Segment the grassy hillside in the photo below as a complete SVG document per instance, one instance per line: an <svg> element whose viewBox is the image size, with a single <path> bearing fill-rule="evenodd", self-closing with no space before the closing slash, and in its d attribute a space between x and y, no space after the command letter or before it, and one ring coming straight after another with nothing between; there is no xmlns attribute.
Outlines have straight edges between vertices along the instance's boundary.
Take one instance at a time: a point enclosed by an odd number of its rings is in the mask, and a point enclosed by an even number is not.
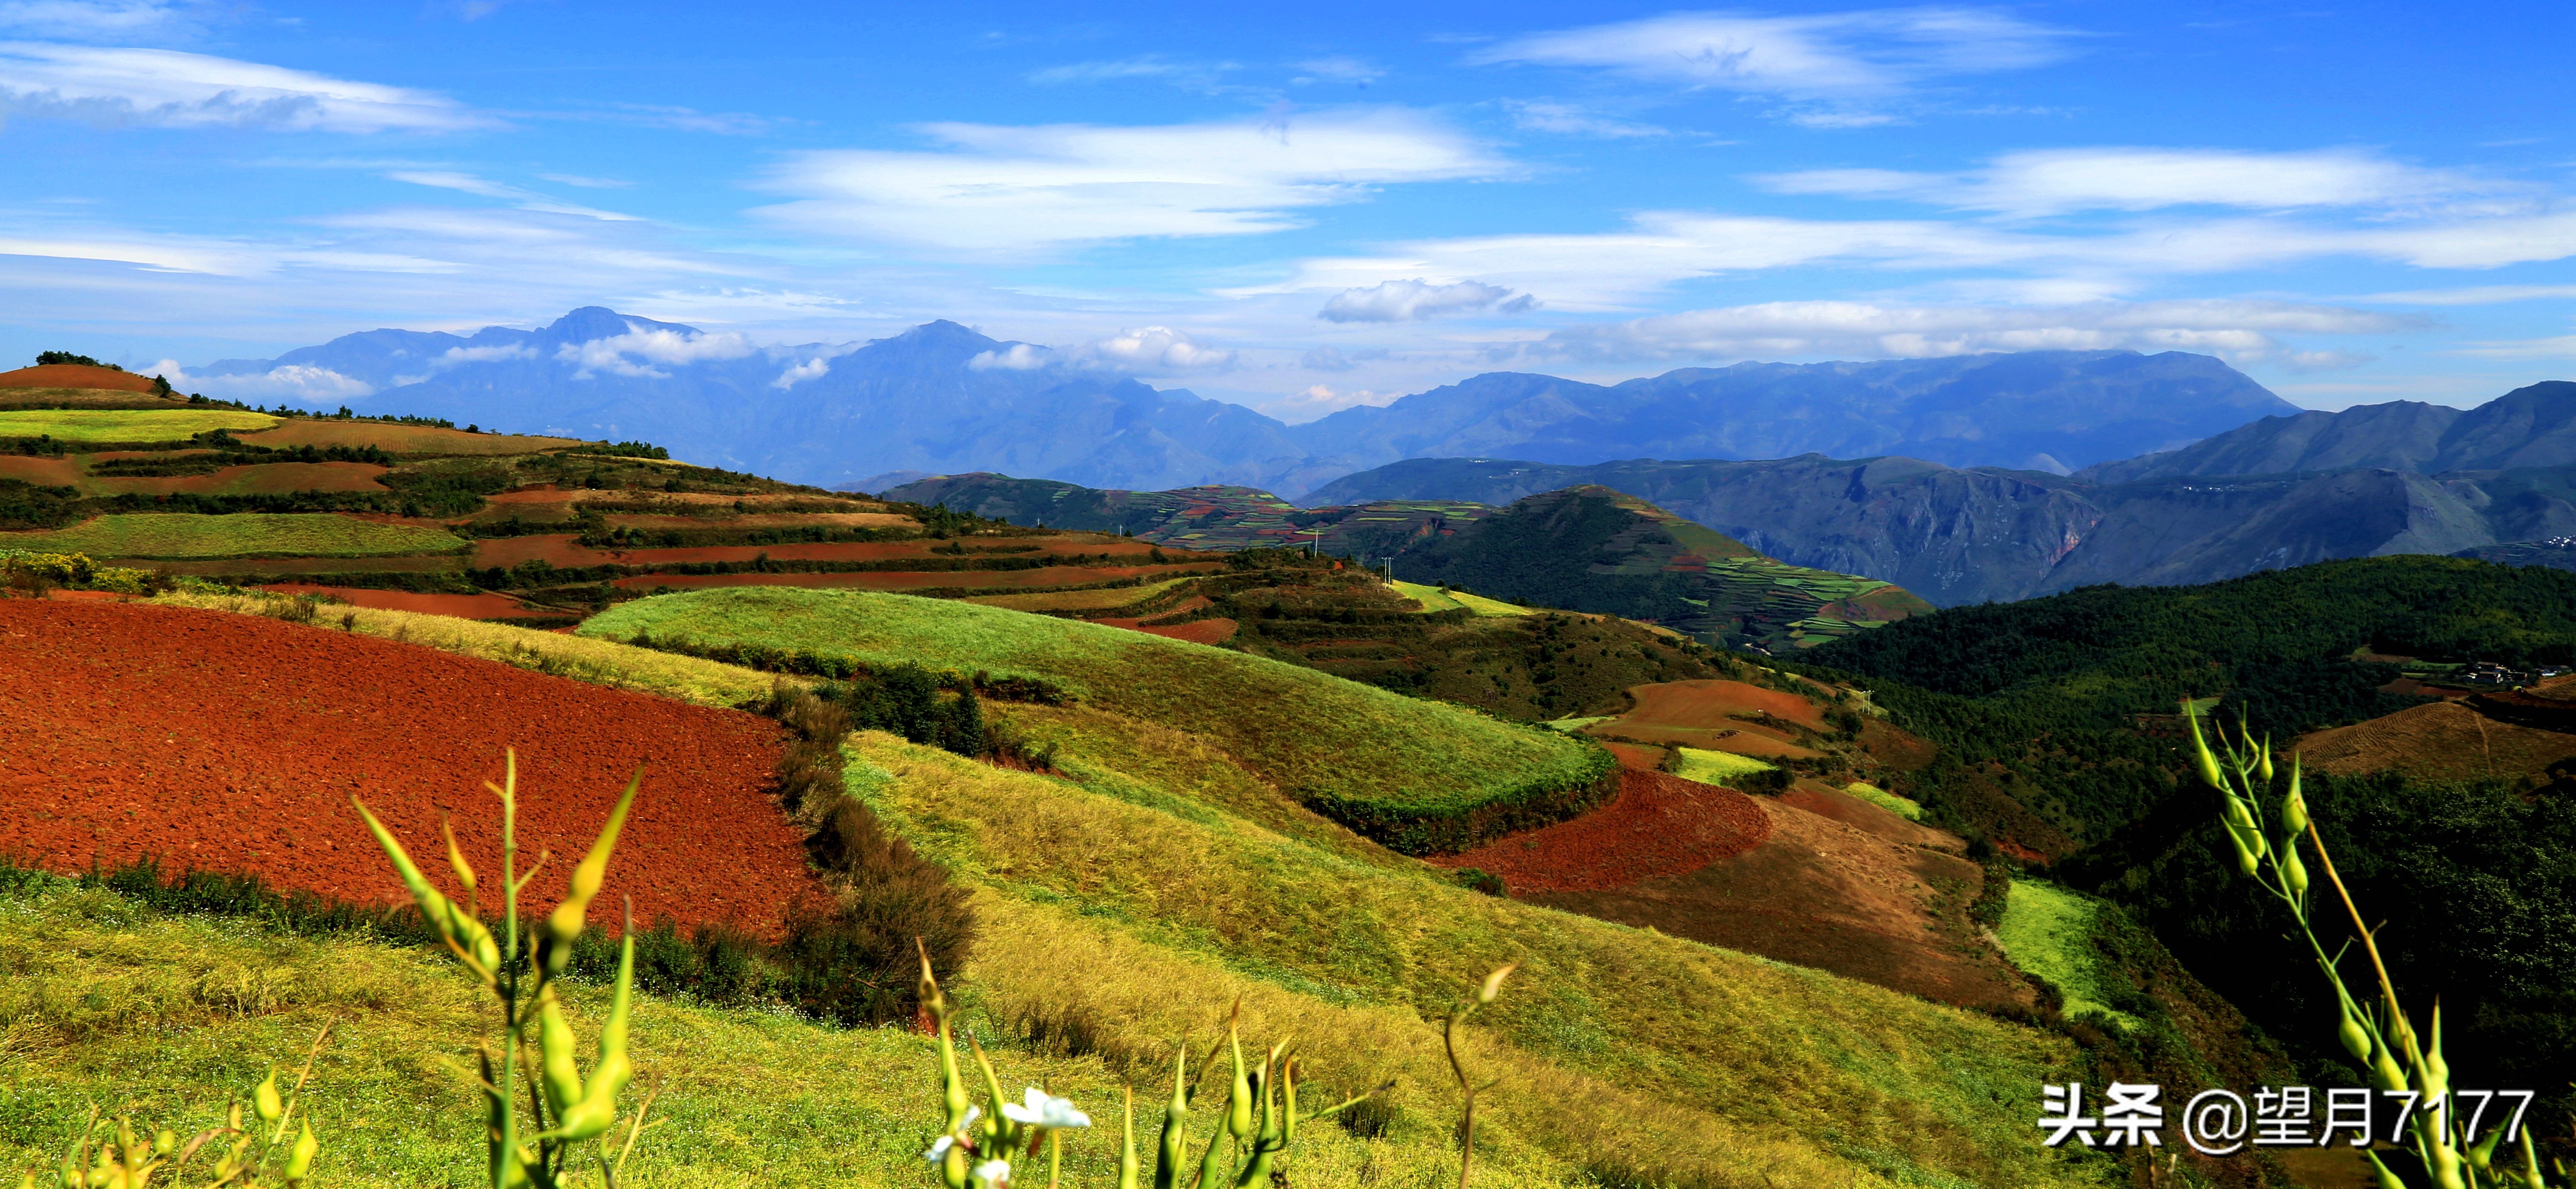
<svg viewBox="0 0 2576 1189"><path fill-rule="evenodd" d="M621 605L588 620L579 633L597 639L684 638L696 647L749 645L829 656L872 668L913 662L933 669L1050 681L1085 704L1203 735L1262 778L1316 809L1406 852L1454 849L1520 820L1552 818L1582 806L1611 765L1607 754L1584 742L1243 654L1113 628L969 604L859 591L734 588L666 595Z"/></svg>
<svg viewBox="0 0 2576 1189"><path fill-rule="evenodd" d="M47 436L71 443L183 441L210 430L251 431L278 425L278 417L227 409L105 410L74 409L70 410L0 410L0 438Z"/></svg>
<svg viewBox="0 0 2576 1189"><path fill-rule="evenodd" d="M2061 1039L1828 975L1474 893L1423 870L1359 861L1221 812L1172 813L1063 780L1000 770L870 733L849 748L851 783L881 815L959 877L984 888L978 911L1031 928L989 927L976 966L978 1003L1013 1034L1049 1036L1141 1072L1153 1067L1162 1038L1209 1019L1208 1005L1248 989L1247 1011L1296 1031L1320 1081L1343 1086L1396 1077L1397 1134L1442 1129L1455 1097L1422 1016L1437 1013L1468 980L1502 960L1526 963L1490 1020L1507 1045L1490 1057L1506 1088L1480 1102L1479 1120L1494 1119L1496 1146L1530 1170L1589 1168L1605 1183L1943 1185L2084 1184L2088 1173L2042 1152L2026 1127L2039 1082L2079 1061Z"/></svg>
<svg viewBox="0 0 2576 1189"><path fill-rule="evenodd" d="M162 513L107 514L61 530L0 534L0 546L38 551L81 552L100 558L137 559L215 559L299 556L349 558L460 551L468 547L466 541L434 526L378 523L330 514L242 514L209 516Z"/></svg>

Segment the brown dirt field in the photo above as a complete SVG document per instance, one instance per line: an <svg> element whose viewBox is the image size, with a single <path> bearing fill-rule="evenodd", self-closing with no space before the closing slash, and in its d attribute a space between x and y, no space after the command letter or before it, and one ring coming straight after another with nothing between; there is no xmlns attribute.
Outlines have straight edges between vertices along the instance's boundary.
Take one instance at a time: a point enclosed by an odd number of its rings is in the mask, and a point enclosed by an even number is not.
<svg viewBox="0 0 2576 1189"><path fill-rule="evenodd" d="M162 410L195 408L183 398L175 399L156 397L146 392L73 388L26 388L0 387L0 409L55 408L136 410Z"/></svg>
<svg viewBox="0 0 2576 1189"><path fill-rule="evenodd" d="M474 554L477 567L508 566L539 558L557 566L634 565L664 565L717 562L750 562L765 554L773 559L854 562L929 557L925 542L794 543L757 546L723 546L691 548L602 550L579 545L577 534L564 533L478 539Z"/></svg>
<svg viewBox="0 0 2576 1189"><path fill-rule="evenodd" d="M1604 746L1617 758L1622 767L1637 770L1653 772L1658 771L1665 757L1665 749L1617 742L1604 742Z"/></svg>
<svg viewBox="0 0 2576 1189"><path fill-rule="evenodd" d="M389 468L365 463L329 462L321 463L274 463L227 467L203 475L129 478L89 478L84 483L102 494L160 495L184 493L214 495L282 494L294 492L382 492L386 490L378 480Z"/></svg>
<svg viewBox="0 0 2576 1189"><path fill-rule="evenodd" d="M1616 737L1646 744L1675 745L1726 752L1764 759L1787 758L1811 758L1824 753L1789 742L1774 731L1749 723L1740 723L1733 727L1713 730L1671 727L1640 726L1616 719L1585 727L1586 733L1601 737Z"/></svg>
<svg viewBox="0 0 2576 1189"><path fill-rule="evenodd" d="M718 517L695 517L682 515L612 514L603 517L610 526L640 529L683 529L718 527L732 529L784 527L897 528L916 526L918 522L897 514L877 512L827 512L823 513L748 513Z"/></svg>
<svg viewBox="0 0 2576 1189"><path fill-rule="evenodd" d="M373 445L393 453L438 456L484 456L533 453L580 444L576 440L550 437L467 433L462 430L370 422L290 418L270 429L235 435L243 442L259 445L289 447L309 444L317 447Z"/></svg>
<svg viewBox="0 0 2576 1189"><path fill-rule="evenodd" d="M1617 889L1533 893L1529 901L1832 972L1959 1006L2031 1006L2035 995L1992 948L1978 939L1963 910L1984 879L1982 869L1958 856L1901 845L1772 799L1752 798L1771 820L1771 835L1758 846L1684 874L1655 878Z"/></svg>
<svg viewBox="0 0 2576 1189"><path fill-rule="evenodd" d="M1828 729L1818 705L1797 695L1730 680L1708 679L1641 685L1629 690L1637 705L1624 719L1632 724L1688 728L1721 728L1740 724L1732 715L1765 713L1820 732Z"/></svg>
<svg viewBox="0 0 2576 1189"><path fill-rule="evenodd" d="M1965 841L1952 833L1916 823L1878 806L1809 779L1801 779L1777 799L1782 803L1854 827L1901 845L1920 846L1962 854L1966 849Z"/></svg>
<svg viewBox="0 0 2576 1189"><path fill-rule="evenodd" d="M315 594L333 597L357 607L414 612L472 619L525 618L552 618L561 613L525 607L516 599L494 593L462 594L430 594L367 588L323 586L299 583L270 584L259 589L286 594Z"/></svg>
<svg viewBox="0 0 2576 1189"><path fill-rule="evenodd" d="M1014 571L901 571L845 573L745 573L725 575L646 574L617 579L616 586L648 590L665 584L678 590L741 585L770 585L895 590L1068 587L1107 583L1146 574L1165 575L1208 573L1222 564L1181 567L1052 567Z"/></svg>
<svg viewBox="0 0 2576 1189"><path fill-rule="evenodd" d="M1937 746L1878 719L1864 719L1858 742L1863 751L1872 758L1898 771L1911 772L1929 766L1937 752Z"/></svg>
<svg viewBox="0 0 2576 1189"><path fill-rule="evenodd" d="M342 559L316 558L266 558L242 560L192 561L135 561L128 563L137 568L164 570L172 574L207 576L250 574L421 573L459 572L466 567L466 555L418 555L412 556ZM116 559L100 559L110 564L119 564Z"/></svg>
<svg viewBox="0 0 2576 1189"><path fill-rule="evenodd" d="M0 703L0 851L64 873L160 855L166 867L257 873L276 886L380 905L406 896L348 801L360 795L427 868L443 871L437 823L450 814L465 853L485 871L497 867L498 807L480 783L500 777L505 746L519 750L523 857L548 849L556 858L529 889L543 912L637 764L650 764L592 920L613 923L621 896L634 896L636 919L727 920L772 934L792 901L816 894L801 837L766 794L782 732L756 716L655 699L377 639L255 617L139 605L0 601L0 669L16 696Z"/></svg>
<svg viewBox="0 0 2576 1189"><path fill-rule="evenodd" d="M1430 860L1446 868L1472 867L1501 875L1512 894L1580 891L1615 888L1658 876L1680 875L1760 845L1772 830L1767 816L1752 799L1741 793L1657 772L1622 769L1620 791L1610 803L1579 818L1501 838L1469 851Z"/></svg>
<svg viewBox="0 0 2576 1189"><path fill-rule="evenodd" d="M79 486L86 482L80 464L70 457L58 458L17 455L0 455L0 480L13 480L41 486Z"/></svg>
<svg viewBox="0 0 2576 1189"><path fill-rule="evenodd" d="M114 369L73 364L55 364L27 367L0 373L0 388L62 388L132 392L149 392L153 390L152 378Z"/></svg>
<svg viewBox="0 0 2576 1189"><path fill-rule="evenodd" d="M1239 628L1237 621L1229 618L1213 618L1175 625L1159 626L1146 626L1131 620L1100 620L1095 622L1126 628L1172 639L1214 646L1221 644L1232 637Z"/></svg>
<svg viewBox="0 0 2576 1189"><path fill-rule="evenodd" d="M2507 780L2543 773L2551 764L2576 757L2576 735L2525 727L2488 718L2461 702L2446 701L2417 706L2365 722L2313 733L2300 739L2298 746L2308 767L2340 775L2391 769L2430 779L2461 780L2494 777Z"/></svg>

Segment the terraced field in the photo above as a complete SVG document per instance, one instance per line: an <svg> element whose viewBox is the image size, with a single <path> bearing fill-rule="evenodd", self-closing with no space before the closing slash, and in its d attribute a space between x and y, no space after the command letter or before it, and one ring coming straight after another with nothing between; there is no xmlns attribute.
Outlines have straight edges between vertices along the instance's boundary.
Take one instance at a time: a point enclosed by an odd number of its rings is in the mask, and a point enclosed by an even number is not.
<svg viewBox="0 0 2576 1189"><path fill-rule="evenodd" d="M0 547L47 552L78 552L104 559L169 560L276 558L363 558L463 551L469 543L436 526L404 523L378 523L341 515L248 513L214 516L161 513L133 513L102 516L59 531L0 533Z"/></svg>
<svg viewBox="0 0 2576 1189"><path fill-rule="evenodd" d="M109 410L87 409L53 410L0 409L0 438L31 438L44 436L68 443L144 442L183 441L210 430L251 431L278 425L280 418L237 410L180 408L164 410Z"/></svg>
<svg viewBox="0 0 2576 1189"><path fill-rule="evenodd" d="M751 646L798 651L877 669L911 661L934 669L1050 681L1083 703L1201 734L1296 799L1399 850L1416 853L1453 849L1520 822L1552 820L1584 809L1608 791L1596 788L1613 766L1607 754L1583 741L1536 729L1499 723L1456 707L1427 702L1258 657L1108 627L973 605L869 592L737 587L669 595L623 604L588 620L578 633L600 639L686 639L695 647Z"/></svg>

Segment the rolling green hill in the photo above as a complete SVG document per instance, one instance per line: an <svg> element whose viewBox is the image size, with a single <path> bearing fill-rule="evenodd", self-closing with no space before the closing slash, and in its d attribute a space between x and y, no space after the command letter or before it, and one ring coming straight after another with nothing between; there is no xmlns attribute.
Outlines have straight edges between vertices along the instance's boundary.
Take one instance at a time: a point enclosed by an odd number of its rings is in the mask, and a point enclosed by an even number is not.
<svg viewBox="0 0 2576 1189"><path fill-rule="evenodd" d="M1594 804L1613 765L1607 754L1585 742L1244 654L1109 627L957 602L857 591L733 588L660 596L625 604L587 620L580 634L609 639L685 639L695 648L747 645L801 651L875 668L910 662L938 670L1038 679L1060 687L1084 704L1203 735L1299 801L1398 849L1414 853L1457 849L1518 823L1553 820Z"/></svg>

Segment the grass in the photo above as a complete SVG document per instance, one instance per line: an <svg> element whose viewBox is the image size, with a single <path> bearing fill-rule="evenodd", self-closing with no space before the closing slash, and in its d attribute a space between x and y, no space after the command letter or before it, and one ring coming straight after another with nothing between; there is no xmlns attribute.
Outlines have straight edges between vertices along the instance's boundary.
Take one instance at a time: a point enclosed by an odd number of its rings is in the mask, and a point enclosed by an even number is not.
<svg viewBox="0 0 2576 1189"><path fill-rule="evenodd" d="M1391 584L1398 592L1421 603L1427 612L1464 609L1480 617L1509 617L1533 614L1531 609L1489 598L1417 583L1397 581Z"/></svg>
<svg viewBox="0 0 2576 1189"><path fill-rule="evenodd" d="M183 441L215 428L242 431L264 429L277 424L279 419L261 414L219 409L126 410L0 410L0 438L49 436L67 442L140 442Z"/></svg>
<svg viewBox="0 0 2576 1189"><path fill-rule="evenodd" d="M737 586L659 596L622 604L588 620L578 634L607 639L686 637L695 646L751 645L806 653L874 667L913 662L938 670L1040 679L1103 711L1199 735L1255 775L1308 806L1410 854L1464 848L1483 836L1584 807L1615 766L1606 752L1588 741L1494 720L1456 706L1417 699L1264 658L1110 627L955 602L873 592Z"/></svg>
<svg viewBox="0 0 2576 1189"><path fill-rule="evenodd" d="M1007 1035L1053 1039L1147 1078L1175 1034L1207 1039L1221 1007L1240 995L1256 1032L1295 1034L1318 1083L1355 1087L1392 1077L1399 1136L1444 1131L1458 1104L1429 1023L1485 970L1507 960L1525 964L1472 1047L1502 1087L1479 1099L1480 1144L1491 1142L1495 1183L1546 1184L1590 1166L1609 1183L1996 1186L2089 1184L2085 1171L2039 1148L2029 1127L2039 1084L2075 1067L2075 1050L2059 1037L1825 974L1468 891L1417 864L1373 862L1295 838L1215 807L1170 810L1063 779L1002 770L870 732L846 747L852 788L894 828L972 887L983 929L970 998Z"/></svg>
<svg viewBox="0 0 2576 1189"><path fill-rule="evenodd" d="M0 534L0 544L38 551L83 552L99 558L184 560L248 558L269 556L341 558L460 552L470 543L439 528L370 522L339 515L246 513L213 516L172 513L130 513L100 516L63 530Z"/></svg>
<svg viewBox="0 0 2576 1189"><path fill-rule="evenodd" d="M1107 611L1143 603L1160 597L1189 578L1176 578L1154 583L1132 586L1030 593L978 596L963 600L983 605L1030 612L1065 611Z"/></svg>
<svg viewBox="0 0 2576 1189"><path fill-rule="evenodd" d="M317 1182L360 1188L473 1184L481 1158L472 1085L464 1073L481 1020L453 961L426 948L399 948L357 939L270 935L243 921L149 915L110 892L53 886L0 893L0 1161L0 1172L53 1166L94 1106L187 1133L220 1122L226 1097L245 1094L275 1060L292 1072L321 1024L338 1023L305 1091L322 1145ZM936 1054L928 1040L897 1029L837 1030L771 1011L714 1009L639 995L632 1043L639 1074L629 1105L658 1082L654 1119L621 1183L642 1187L822 1184L928 1185L919 1155L937 1126ZM1430 1185L1456 1172L1436 1133L1370 1144L1328 1125L1301 1133L1296 1181L1341 1189L1368 1184ZM1083 1104L1103 1125L1068 1144L1069 1181L1103 1186L1111 1175L1119 1083L1100 1058L1044 1055L1006 1044L993 1053L1007 1088L1043 1083ZM576 1028L587 1038L604 1010L604 993L575 986L567 997ZM1141 1130L1152 1144L1157 1094L1140 1086ZM1203 1137L1213 1118L1203 1109L1196 1117ZM1014 924L1040 924L1023 908Z"/></svg>
<svg viewBox="0 0 2576 1189"><path fill-rule="evenodd" d="M410 612L334 606L322 609L320 621L336 629L345 618L354 632L494 661L605 686L621 688L706 706L737 707L765 698L781 678L749 669L616 643L519 627ZM274 596L232 596L171 593L153 600L163 605L258 615L285 602Z"/></svg>
<svg viewBox="0 0 2576 1189"><path fill-rule="evenodd" d="M1763 761L1731 753L1686 747L1680 747L1680 766L1675 774L1689 780L1722 785L1735 777L1772 770L1774 766Z"/></svg>
<svg viewBox="0 0 2576 1189"><path fill-rule="evenodd" d="M1612 720L1615 716L1577 716L1555 719L1538 724L1548 729L1569 733L1580 731L1585 728L1598 723Z"/></svg>
<svg viewBox="0 0 2576 1189"><path fill-rule="evenodd" d="M1866 782L1855 781L1841 789L1844 793L1876 805L1911 821L1920 821L1923 813L1922 805L1910 798L1884 790Z"/></svg>
<svg viewBox="0 0 2576 1189"><path fill-rule="evenodd" d="M2049 982L2064 999L2062 1011L2068 1016L2098 1015L2128 1030L2141 1026L2136 1016L2108 1007L2091 934L2099 905L2087 897L2041 880L2018 876L2010 883L2005 912L1997 931L1998 942L2014 965Z"/></svg>

